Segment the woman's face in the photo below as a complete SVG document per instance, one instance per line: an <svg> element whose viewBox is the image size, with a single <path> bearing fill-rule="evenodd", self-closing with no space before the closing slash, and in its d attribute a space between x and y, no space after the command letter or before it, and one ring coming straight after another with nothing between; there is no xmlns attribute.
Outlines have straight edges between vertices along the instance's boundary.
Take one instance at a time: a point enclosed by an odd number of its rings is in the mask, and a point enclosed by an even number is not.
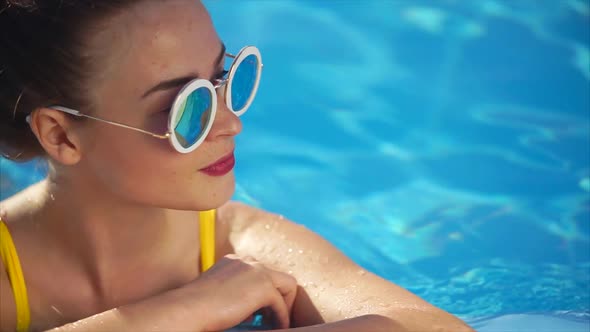
<svg viewBox="0 0 590 332"><path fill-rule="evenodd" d="M96 80L89 85L90 98L94 106L95 116L158 133L166 132L169 109L176 95L185 83L192 78L215 79L224 68L223 46L203 5L195 0L175 0L171 1L143 1L103 23L103 30L92 37L93 51L101 57L98 61L101 65ZM80 129L82 158L78 166L89 181L106 189L108 193L122 199L136 203L182 210L202 210L218 207L232 196L235 182L233 171L221 176L208 175L201 170L234 151L234 138L241 130L241 122L226 106L219 89L216 118L206 139L194 152L182 154L174 150L168 141L89 119ZM163 88L145 94L163 82L178 80L177 84L168 84Z"/></svg>

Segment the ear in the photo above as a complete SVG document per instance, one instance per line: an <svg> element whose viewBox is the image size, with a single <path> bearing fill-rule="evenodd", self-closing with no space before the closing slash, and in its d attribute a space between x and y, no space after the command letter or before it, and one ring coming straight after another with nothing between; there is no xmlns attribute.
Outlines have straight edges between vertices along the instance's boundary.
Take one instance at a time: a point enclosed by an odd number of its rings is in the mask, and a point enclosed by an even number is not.
<svg viewBox="0 0 590 332"><path fill-rule="evenodd" d="M70 116L60 111L48 108L40 108L32 112L30 116L29 122L31 129L47 153L52 159L65 165L72 165L78 163L81 157L80 140L74 129L75 125Z"/></svg>

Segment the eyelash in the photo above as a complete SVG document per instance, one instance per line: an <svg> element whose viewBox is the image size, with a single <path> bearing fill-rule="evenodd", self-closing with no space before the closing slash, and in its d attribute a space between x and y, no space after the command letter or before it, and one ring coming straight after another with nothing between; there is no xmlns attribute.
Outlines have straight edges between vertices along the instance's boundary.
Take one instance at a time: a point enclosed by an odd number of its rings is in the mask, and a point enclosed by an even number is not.
<svg viewBox="0 0 590 332"><path fill-rule="evenodd" d="M217 74L212 80L212 84L215 84L216 82L216 81L224 79L224 77L230 72L227 70L223 70ZM169 113L171 109L171 107L169 107L161 111L161 113Z"/></svg>

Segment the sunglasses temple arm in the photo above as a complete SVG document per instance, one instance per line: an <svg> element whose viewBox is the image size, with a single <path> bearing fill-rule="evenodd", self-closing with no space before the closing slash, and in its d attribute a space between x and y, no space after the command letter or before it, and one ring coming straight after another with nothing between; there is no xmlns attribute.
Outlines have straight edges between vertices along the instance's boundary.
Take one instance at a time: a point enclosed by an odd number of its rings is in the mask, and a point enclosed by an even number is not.
<svg viewBox="0 0 590 332"><path fill-rule="evenodd" d="M169 133L167 133L163 135L157 134L144 130L134 127L130 126L120 123L106 120L94 117L89 115L79 113L76 115L80 116L85 117L102 122L129 129L158 138L162 139L166 139L169 137Z"/></svg>

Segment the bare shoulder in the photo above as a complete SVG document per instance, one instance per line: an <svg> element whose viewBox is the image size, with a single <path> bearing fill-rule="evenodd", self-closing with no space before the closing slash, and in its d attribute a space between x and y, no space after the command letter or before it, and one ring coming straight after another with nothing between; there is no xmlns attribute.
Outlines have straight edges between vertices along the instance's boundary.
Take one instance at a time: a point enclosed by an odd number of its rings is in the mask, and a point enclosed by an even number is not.
<svg viewBox="0 0 590 332"><path fill-rule="evenodd" d="M0 219L10 225L18 224L18 221L30 215L32 211L38 208L41 204L44 198L45 188L45 180L31 186L0 202Z"/></svg>
<svg viewBox="0 0 590 332"><path fill-rule="evenodd" d="M258 248L264 243L268 249L280 250L282 247L289 252L289 248L294 249L294 247L306 247L309 251L316 247L316 249L329 249L330 251L337 250L321 237L303 225L299 224L288 219L279 214L266 211L243 203L231 201L225 204L219 211L219 223L222 229L226 229L228 240L238 248L244 248L252 246Z"/></svg>
<svg viewBox="0 0 590 332"><path fill-rule="evenodd" d="M267 217L273 215L273 214L258 208L236 201L229 201L218 209L218 220L225 223L231 223L231 227L239 229L250 226L262 217Z"/></svg>
<svg viewBox="0 0 590 332"><path fill-rule="evenodd" d="M358 272L360 268L339 250L319 235L302 225L287 219L279 214L273 213L238 202L229 202L219 210L219 218L222 228L226 229L226 240L231 247L233 252L239 255L250 256L280 271L296 274L305 272L305 278L318 278L325 275L327 262L331 271L342 271L341 269Z"/></svg>

